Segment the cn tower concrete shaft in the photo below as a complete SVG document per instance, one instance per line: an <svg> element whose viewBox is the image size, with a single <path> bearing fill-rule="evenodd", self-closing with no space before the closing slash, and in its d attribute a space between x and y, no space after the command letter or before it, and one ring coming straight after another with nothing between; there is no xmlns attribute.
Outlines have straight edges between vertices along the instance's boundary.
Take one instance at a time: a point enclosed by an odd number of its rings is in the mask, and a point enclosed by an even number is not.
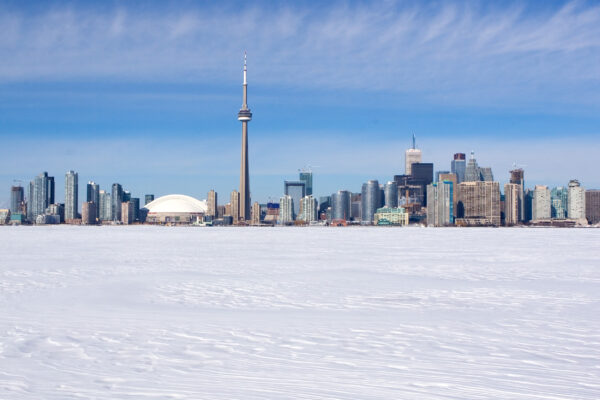
<svg viewBox="0 0 600 400"><path fill-rule="evenodd" d="M243 83L243 103L238 115L238 120L242 122L242 135L241 158L240 181L239 194L240 192L239 213L239 217L241 221L250 221L250 195L249 172L248 149L248 123L252 118L252 114L247 105L247 76L246 53L244 56Z"/></svg>

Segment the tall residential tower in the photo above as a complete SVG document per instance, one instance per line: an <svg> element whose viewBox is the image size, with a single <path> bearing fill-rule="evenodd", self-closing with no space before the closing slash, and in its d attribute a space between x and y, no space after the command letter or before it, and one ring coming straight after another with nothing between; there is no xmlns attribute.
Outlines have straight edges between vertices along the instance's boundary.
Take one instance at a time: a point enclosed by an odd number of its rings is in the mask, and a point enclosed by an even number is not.
<svg viewBox="0 0 600 400"><path fill-rule="evenodd" d="M416 148L416 141L414 133L412 139L412 148L406 150L405 155L405 175L412 175L412 164L416 163L420 163L422 160L422 151Z"/></svg>
<svg viewBox="0 0 600 400"><path fill-rule="evenodd" d="M249 221L251 211L249 179L248 146L248 123L252 118L252 114L247 105L247 77L246 54L244 54L243 83L243 103L238 115L238 120L242 122L242 135L241 158L240 183L239 194L239 218L244 221Z"/></svg>
<svg viewBox="0 0 600 400"><path fill-rule="evenodd" d="M65 178L65 220L70 220L78 218L78 174L71 170L66 173Z"/></svg>

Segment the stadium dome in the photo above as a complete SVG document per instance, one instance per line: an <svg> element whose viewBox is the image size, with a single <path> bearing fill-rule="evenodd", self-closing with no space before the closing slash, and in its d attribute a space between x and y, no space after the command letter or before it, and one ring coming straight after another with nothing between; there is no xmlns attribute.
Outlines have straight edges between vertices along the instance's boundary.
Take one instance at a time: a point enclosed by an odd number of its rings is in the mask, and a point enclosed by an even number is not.
<svg viewBox="0 0 600 400"><path fill-rule="evenodd" d="M173 194L160 197L144 206L151 213L205 213L207 210L207 206L206 201L201 201L186 195Z"/></svg>
<svg viewBox="0 0 600 400"><path fill-rule="evenodd" d="M171 224L183 224L192 223L197 220L197 217L207 212L207 204L205 200L201 201L189 196L183 195L175 194L160 197L149 203L144 206L147 211L146 223Z"/></svg>

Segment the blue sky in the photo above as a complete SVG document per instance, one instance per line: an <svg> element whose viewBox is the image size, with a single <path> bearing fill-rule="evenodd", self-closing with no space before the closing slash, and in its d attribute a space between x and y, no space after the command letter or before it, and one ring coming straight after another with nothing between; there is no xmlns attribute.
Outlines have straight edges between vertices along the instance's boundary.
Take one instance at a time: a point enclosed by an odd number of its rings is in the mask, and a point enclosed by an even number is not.
<svg viewBox="0 0 600 400"><path fill-rule="evenodd" d="M0 161L0 205L6 204L13 178L27 182L43 170L57 177L57 199L63 199L64 173L71 168L79 172L81 189L91 179L105 188L118 181L135 195L182 193L202 198L214 187L223 199L239 184L240 123L235 118L241 104L241 69L244 49L249 53L249 104L255 116L250 125L251 188L254 201L280 197L284 179L294 179L300 167L313 165L315 193L322 196L339 189L358 190L365 179L387 180L404 170L404 151L414 131L426 162L434 162L436 170L448 169L453 152L475 152L480 165L491 166L498 181L505 182L514 161L525 166L527 184L561 185L576 177L588 188L600 187L600 4L593 2L328 2L317 6L310 2L47 2L23 5L19 2L0 2L0 137L4 151Z"/></svg>

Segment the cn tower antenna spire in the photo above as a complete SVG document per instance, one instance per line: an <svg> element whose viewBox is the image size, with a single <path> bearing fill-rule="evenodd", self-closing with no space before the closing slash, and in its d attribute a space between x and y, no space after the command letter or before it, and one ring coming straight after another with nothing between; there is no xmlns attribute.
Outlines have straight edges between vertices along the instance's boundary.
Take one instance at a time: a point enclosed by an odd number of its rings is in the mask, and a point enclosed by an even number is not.
<svg viewBox="0 0 600 400"><path fill-rule="evenodd" d="M244 55L244 67L243 72L244 70L243 77L244 78L243 83L245 85L247 85L247 55L245 50Z"/></svg>

